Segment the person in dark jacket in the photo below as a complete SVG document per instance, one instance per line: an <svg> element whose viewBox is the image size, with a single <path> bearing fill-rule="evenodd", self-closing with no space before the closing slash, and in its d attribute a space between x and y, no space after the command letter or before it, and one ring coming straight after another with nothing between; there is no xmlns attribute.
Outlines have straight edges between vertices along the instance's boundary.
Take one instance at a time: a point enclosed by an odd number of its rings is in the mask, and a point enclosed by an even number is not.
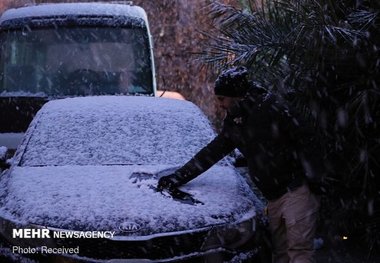
<svg viewBox="0 0 380 263"><path fill-rule="evenodd" d="M219 99L221 104L227 111L222 130L209 144L202 149L188 162L173 174L160 178L158 185L158 189L169 189L176 188L190 181L201 174L236 148L243 154L246 159L252 180L268 201L267 209L273 247L273 262L279 263L286 262L315 262L313 244L319 203L315 195L310 191L307 183L308 179L312 180L319 176L322 161L313 135L315 130L300 116L295 116L283 100L264 90L254 86L248 81L246 68L239 67L226 70L217 78L214 91Z"/></svg>

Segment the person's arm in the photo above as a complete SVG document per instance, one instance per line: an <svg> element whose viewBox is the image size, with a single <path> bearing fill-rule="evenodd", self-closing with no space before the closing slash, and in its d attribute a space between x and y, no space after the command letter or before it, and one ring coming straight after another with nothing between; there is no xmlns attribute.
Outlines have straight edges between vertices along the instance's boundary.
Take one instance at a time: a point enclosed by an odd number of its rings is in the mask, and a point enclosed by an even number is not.
<svg viewBox="0 0 380 263"><path fill-rule="evenodd" d="M222 132L216 137L206 146L202 149L188 162L174 173L160 178L158 184L159 189L166 189L180 186L192 180L204 172L236 148L235 142L231 139L231 135L234 134L236 126L242 126L247 114L244 106L249 101L243 102L231 108L224 120ZM237 119L241 120L238 122L234 121Z"/></svg>
<svg viewBox="0 0 380 263"><path fill-rule="evenodd" d="M235 149L235 147L231 140L230 140L223 132L216 137L206 146L202 149L190 160L186 164L180 168L174 173L170 175L160 178L158 185L159 189L171 188L180 186L192 180L207 170L233 150Z"/></svg>

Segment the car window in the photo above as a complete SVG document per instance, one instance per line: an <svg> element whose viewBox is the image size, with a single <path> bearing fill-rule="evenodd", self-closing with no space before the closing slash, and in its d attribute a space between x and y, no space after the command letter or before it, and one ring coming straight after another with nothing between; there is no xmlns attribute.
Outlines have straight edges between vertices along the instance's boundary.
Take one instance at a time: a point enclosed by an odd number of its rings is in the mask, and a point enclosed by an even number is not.
<svg viewBox="0 0 380 263"><path fill-rule="evenodd" d="M214 133L207 119L196 106L189 102L162 98L113 96L99 98L95 97L70 99L49 102L38 115L37 122L22 157L21 166L70 165L96 165L133 164L154 165L161 164L180 165L187 161L214 137ZM82 102L75 101L82 99Z"/></svg>
<svg viewBox="0 0 380 263"><path fill-rule="evenodd" d="M126 28L104 27L61 27L54 29L50 28L14 30L2 32L1 43L0 68L3 73L0 80L0 94L41 94L41 96L77 96L115 94L153 94L153 88L152 71L149 46L149 41L146 29L136 27Z"/></svg>

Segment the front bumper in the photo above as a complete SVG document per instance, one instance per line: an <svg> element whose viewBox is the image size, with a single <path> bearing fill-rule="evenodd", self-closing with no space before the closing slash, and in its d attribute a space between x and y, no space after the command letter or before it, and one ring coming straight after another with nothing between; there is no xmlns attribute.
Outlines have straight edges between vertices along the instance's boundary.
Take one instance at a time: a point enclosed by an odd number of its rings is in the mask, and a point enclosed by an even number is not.
<svg viewBox="0 0 380 263"><path fill-rule="evenodd" d="M31 238L29 239L12 237L12 230L22 228L47 229L43 227L34 225L24 226L15 224L8 220L0 219L0 227L1 233L7 240L11 248L18 246L25 249L32 248L36 249L36 253L22 253L22 256L35 259L42 262L180 262L222 262L227 261L242 253L253 258L259 249L253 247L252 242L256 228L255 218L253 217L247 220L233 224L212 226L194 230L165 233L145 236L115 236L112 238L87 239L83 238L76 239L72 238L67 239L45 238ZM61 248L79 248L73 253L43 253L43 247L57 251ZM67 231L58 229L48 228L51 231Z"/></svg>

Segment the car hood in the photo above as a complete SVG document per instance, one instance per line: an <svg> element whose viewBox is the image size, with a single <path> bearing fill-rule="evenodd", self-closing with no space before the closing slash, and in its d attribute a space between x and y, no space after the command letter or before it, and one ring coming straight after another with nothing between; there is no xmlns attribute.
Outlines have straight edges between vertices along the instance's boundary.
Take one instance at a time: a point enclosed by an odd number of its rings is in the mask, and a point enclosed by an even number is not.
<svg viewBox="0 0 380 263"><path fill-rule="evenodd" d="M94 231L115 231L119 235L148 235L158 233L195 229L217 224L223 224L243 220L254 215L255 209L260 203L243 179L232 167L216 165L194 180L180 189L189 193L201 203L189 204L173 200L169 195L155 191L159 174L168 170L170 166L142 166L134 165L124 166L111 166L14 167L11 172L1 178L1 187L8 190L1 197L1 208L0 213L5 217L27 224L33 224L62 229Z"/></svg>

